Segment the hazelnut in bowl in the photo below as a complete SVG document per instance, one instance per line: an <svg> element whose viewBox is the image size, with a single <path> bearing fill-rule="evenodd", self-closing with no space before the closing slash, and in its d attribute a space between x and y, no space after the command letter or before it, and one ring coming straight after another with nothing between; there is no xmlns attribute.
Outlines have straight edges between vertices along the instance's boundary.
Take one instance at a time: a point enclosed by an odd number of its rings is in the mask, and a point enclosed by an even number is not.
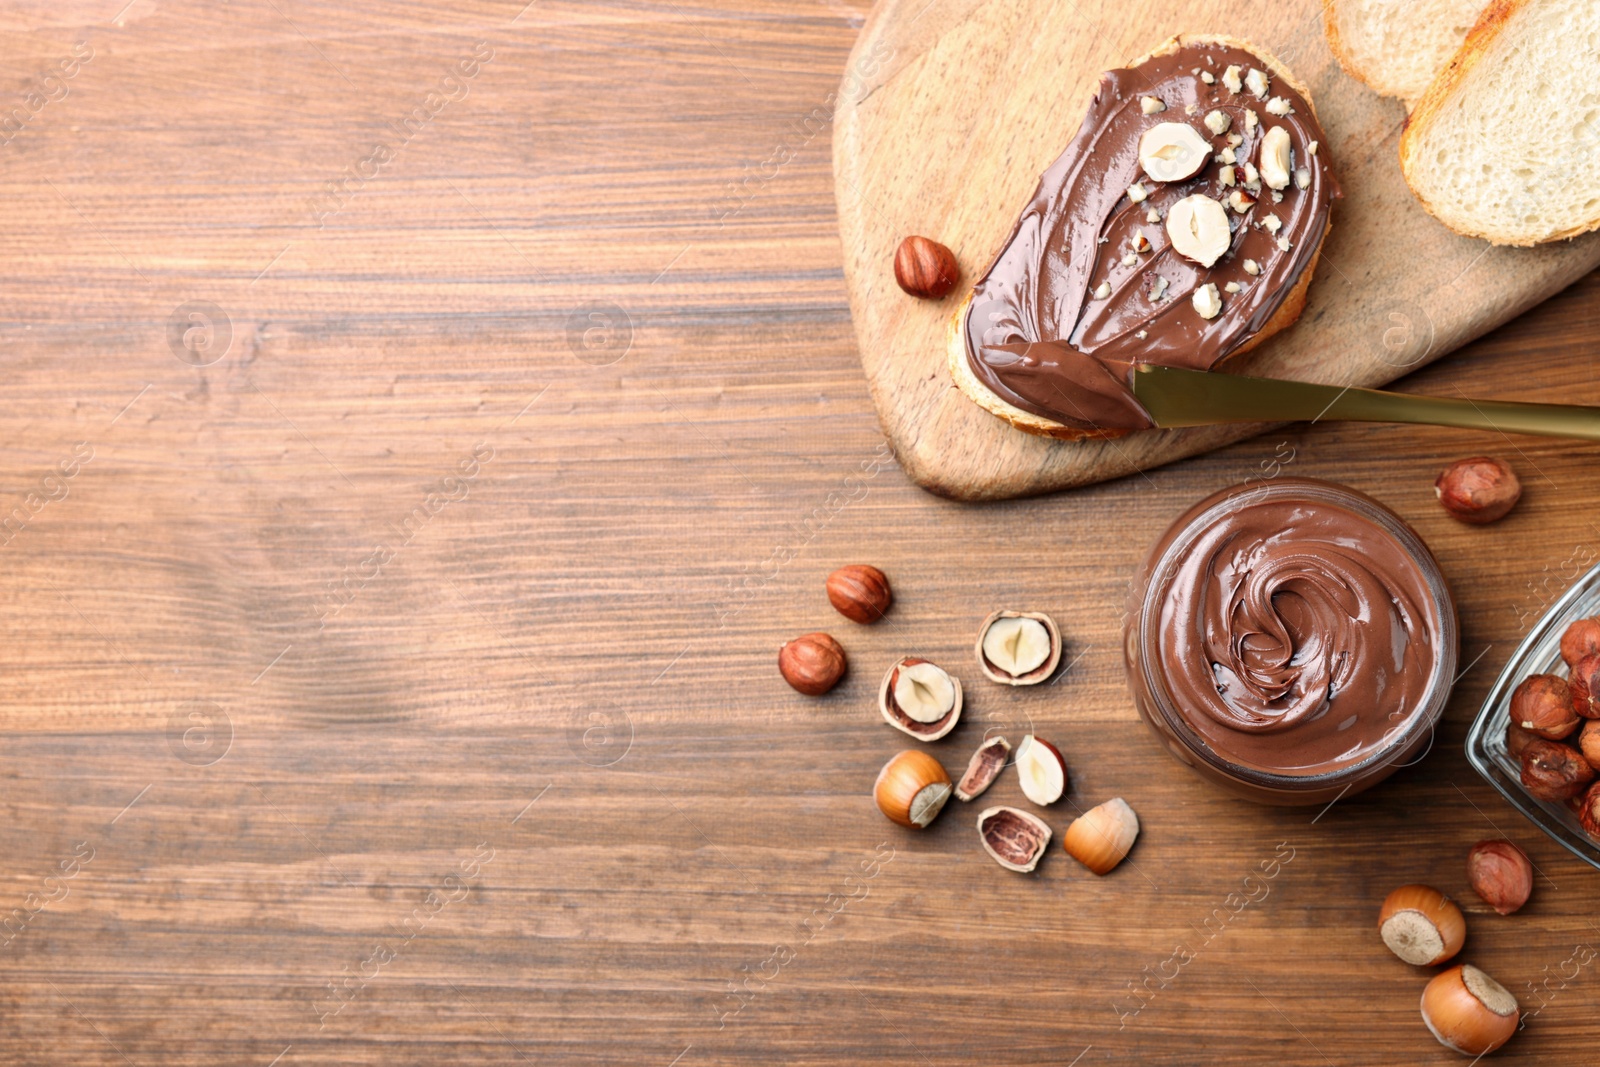
<svg viewBox="0 0 1600 1067"><path fill-rule="evenodd" d="M1592 692L1600 666L1600 565L1581 576L1534 623L1490 689L1469 732L1465 750L1470 763L1509 803L1558 843L1593 866L1600 868L1600 725L1600 704Z"/></svg>

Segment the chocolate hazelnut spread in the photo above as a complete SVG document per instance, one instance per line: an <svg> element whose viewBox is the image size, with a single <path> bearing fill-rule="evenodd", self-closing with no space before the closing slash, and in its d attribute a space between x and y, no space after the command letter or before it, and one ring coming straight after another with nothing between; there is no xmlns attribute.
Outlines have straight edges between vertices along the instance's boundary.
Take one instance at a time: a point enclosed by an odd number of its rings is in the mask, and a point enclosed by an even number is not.
<svg viewBox="0 0 1600 1067"><path fill-rule="evenodd" d="M1357 777L1344 785L1368 786L1394 769L1396 753L1426 740L1418 725L1430 725L1442 710L1456 660L1454 610L1436 564L1418 537L1385 507L1351 490L1306 479L1279 479L1214 495L1186 513L1151 551L1128 637L1130 677L1141 712L1159 730L1227 774L1254 773L1263 778L1339 780L1343 771Z"/></svg>
<svg viewBox="0 0 1600 1067"><path fill-rule="evenodd" d="M1307 100L1283 78L1272 76L1259 56L1229 44L1192 42L1133 67L1106 72L1078 134L1047 172L991 268L974 289L964 326L968 360L975 375L999 397L1028 412L1084 429L1149 427L1119 403L1109 409L1122 423L1097 422L1107 392L1093 361L1077 366L991 347L1043 340L1068 340L1081 351L1108 360L1208 369L1261 332L1314 261L1340 189L1327 164L1326 139ZM1198 217L1208 226L1226 218L1225 251L1209 267L1190 255L1212 256L1217 233L1179 234L1184 250L1176 249L1168 226ZM1170 182L1155 181L1149 173L1184 174L1171 160L1201 141L1211 150L1197 174ZM1189 126L1198 138L1163 123Z"/></svg>

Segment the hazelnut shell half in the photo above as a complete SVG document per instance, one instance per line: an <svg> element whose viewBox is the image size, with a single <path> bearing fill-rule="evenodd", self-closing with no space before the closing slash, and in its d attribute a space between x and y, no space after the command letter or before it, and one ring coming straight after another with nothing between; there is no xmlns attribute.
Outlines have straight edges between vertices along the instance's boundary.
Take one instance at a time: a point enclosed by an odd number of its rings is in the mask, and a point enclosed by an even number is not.
<svg viewBox="0 0 1600 1067"><path fill-rule="evenodd" d="M947 735L959 721L963 705L962 689L959 679L947 673L954 690L954 700L951 709L939 719L929 723L918 722L905 713L896 703L894 695L894 685L901 668L929 661L916 657L906 657L892 665L886 673L880 686L879 697L880 713L887 723L906 734L922 741L935 741Z"/></svg>
<svg viewBox="0 0 1600 1067"><path fill-rule="evenodd" d="M996 683L1013 686L1024 686L1038 684L1051 676L1059 664L1062 652L1062 641L1059 628L1048 615L1042 613L1001 610L993 613L980 625L975 646L975 655L984 677ZM1012 675L989 660L985 653L984 642L992 626L999 621L1007 618L1021 618L1034 620L1043 626L1049 638L1050 650L1045 662L1021 675Z"/></svg>
<svg viewBox="0 0 1600 1067"><path fill-rule="evenodd" d="M983 742L971 757L967 768L955 788L955 797L963 802L971 801L988 789L1002 771L1011 750L1009 742L1002 736L996 736Z"/></svg>
<svg viewBox="0 0 1600 1067"><path fill-rule="evenodd" d="M1052 832L1048 825L1029 813L1008 806L997 806L986 809L978 815L977 826L983 848L997 863L1008 870L1024 873L1032 872L1046 851Z"/></svg>

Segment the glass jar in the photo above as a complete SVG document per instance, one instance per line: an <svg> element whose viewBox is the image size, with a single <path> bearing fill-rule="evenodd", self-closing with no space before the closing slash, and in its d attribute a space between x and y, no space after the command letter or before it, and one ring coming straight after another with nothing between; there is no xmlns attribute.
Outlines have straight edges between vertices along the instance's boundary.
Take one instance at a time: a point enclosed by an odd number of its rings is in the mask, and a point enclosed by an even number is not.
<svg viewBox="0 0 1600 1067"><path fill-rule="evenodd" d="M1123 648L1130 688L1140 714L1179 761L1239 796L1269 804L1324 804L1369 787L1426 753L1451 690L1458 658L1458 629L1453 601L1436 561L1420 537L1386 506L1350 488L1312 479L1282 478L1221 490L1190 508L1157 541L1132 582Z"/></svg>

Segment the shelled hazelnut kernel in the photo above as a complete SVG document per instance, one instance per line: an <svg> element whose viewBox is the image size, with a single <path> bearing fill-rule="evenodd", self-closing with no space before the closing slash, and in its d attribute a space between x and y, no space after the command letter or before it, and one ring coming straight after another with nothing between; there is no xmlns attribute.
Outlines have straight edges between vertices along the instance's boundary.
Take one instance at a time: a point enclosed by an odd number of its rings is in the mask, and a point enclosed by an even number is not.
<svg viewBox="0 0 1600 1067"><path fill-rule="evenodd" d="M1474 457L1454 462L1439 475L1435 483L1436 494L1442 506L1453 517L1469 524L1487 524L1503 518L1518 502L1522 491L1520 481L1508 463L1495 457Z"/></svg>
<svg viewBox="0 0 1600 1067"><path fill-rule="evenodd" d="M1560 650L1562 658L1570 668L1586 656L1600 653L1600 618L1592 617L1575 620L1566 628L1560 641Z"/></svg>
<svg viewBox="0 0 1600 1067"><path fill-rule="evenodd" d="M1533 878L1532 864L1525 852L1510 840L1494 839L1478 842L1469 852L1467 863L1468 880L1475 893L1501 915L1511 914L1523 906L1531 894Z"/></svg>
<svg viewBox="0 0 1600 1067"><path fill-rule="evenodd" d="M791 687L806 695L819 696L828 692L842 679L847 669L847 660L843 648L829 634L818 632L798 637L781 647L778 660L780 672Z"/></svg>
<svg viewBox="0 0 1600 1067"><path fill-rule="evenodd" d="M1555 802L1566 801L1578 795L1594 779L1595 771L1577 750L1565 744L1540 738L1529 743L1523 751L1520 776L1522 783L1530 794L1540 799Z"/></svg>
<svg viewBox="0 0 1600 1067"><path fill-rule="evenodd" d="M897 282L906 293L921 299L938 300L949 294L956 286L960 277L960 269L955 257L949 248L938 242L920 235L906 237L898 248L894 259L894 271Z"/></svg>
<svg viewBox="0 0 1600 1067"><path fill-rule="evenodd" d="M1568 681L1556 675L1534 674L1524 679L1513 692L1510 703L1510 718L1524 728L1548 740L1559 740L1570 735L1580 725L1580 718L1574 709Z"/></svg>
<svg viewBox="0 0 1600 1067"><path fill-rule="evenodd" d="M880 621L893 603L892 591L886 576L879 568L868 565L849 565L833 571L827 578L825 589L830 603L841 614L855 622L865 625Z"/></svg>

